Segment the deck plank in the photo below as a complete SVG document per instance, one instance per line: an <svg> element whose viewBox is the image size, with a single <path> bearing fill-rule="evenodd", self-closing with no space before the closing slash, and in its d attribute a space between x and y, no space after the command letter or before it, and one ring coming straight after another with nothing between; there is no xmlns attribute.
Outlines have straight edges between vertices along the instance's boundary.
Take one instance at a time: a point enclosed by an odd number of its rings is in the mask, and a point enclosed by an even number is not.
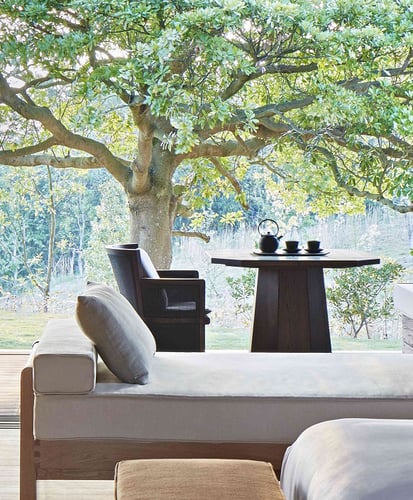
<svg viewBox="0 0 413 500"><path fill-rule="evenodd" d="M0 424L6 422L18 422L19 412L20 372L25 365L29 355L27 351L18 352L14 351L9 352L2 350L4 351L0 351Z"/></svg>

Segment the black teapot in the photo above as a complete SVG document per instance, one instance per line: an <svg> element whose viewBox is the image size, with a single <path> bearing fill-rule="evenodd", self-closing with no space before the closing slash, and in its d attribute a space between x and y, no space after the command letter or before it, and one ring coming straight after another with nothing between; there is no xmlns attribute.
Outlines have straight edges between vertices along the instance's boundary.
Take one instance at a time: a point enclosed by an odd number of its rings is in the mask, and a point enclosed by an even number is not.
<svg viewBox="0 0 413 500"><path fill-rule="evenodd" d="M258 227L258 231L261 236L259 243L259 247L262 252L267 253L274 253L277 249L279 245L279 240L283 237L278 235L279 231L279 227L276 221L269 219L264 219L259 223ZM268 227L268 223L272 223L276 229L275 234L272 234L270 231L264 232L264 229L267 224Z"/></svg>

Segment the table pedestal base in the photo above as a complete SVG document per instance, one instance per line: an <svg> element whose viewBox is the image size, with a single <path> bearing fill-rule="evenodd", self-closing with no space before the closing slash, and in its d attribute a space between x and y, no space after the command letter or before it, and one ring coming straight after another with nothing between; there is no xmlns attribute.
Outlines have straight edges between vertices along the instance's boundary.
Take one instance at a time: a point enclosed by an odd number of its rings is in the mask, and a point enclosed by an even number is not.
<svg viewBox="0 0 413 500"><path fill-rule="evenodd" d="M314 267L312 268L276 269L268 267L261 267L258 271L255 302L254 317L251 351L256 352L331 352L331 347L325 291L323 269Z"/></svg>

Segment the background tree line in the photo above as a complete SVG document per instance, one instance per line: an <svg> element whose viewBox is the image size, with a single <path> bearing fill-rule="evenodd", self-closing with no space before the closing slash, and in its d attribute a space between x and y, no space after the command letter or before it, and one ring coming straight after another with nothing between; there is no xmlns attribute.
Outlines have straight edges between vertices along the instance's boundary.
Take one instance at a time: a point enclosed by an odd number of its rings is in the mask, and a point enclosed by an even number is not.
<svg viewBox="0 0 413 500"><path fill-rule="evenodd" d="M109 175L103 170L86 171L82 176L71 170L60 170L43 167L16 170L3 166L0 170L0 297L10 294L18 297L35 289L42 295L45 310L50 295L52 280L81 276L85 276L87 265L97 279L111 279L104 273L107 265L104 247L108 244L128 241L128 224L125 195ZM257 173L252 170L245 176L242 187L248 194L250 210L241 212L235 196L213 196L207 205L200 206L190 218L179 217L175 222L175 230L184 232L190 227L199 229L198 221L202 221L201 230L207 232L218 232L229 227L236 230L241 221L248 226L255 226L260 218L265 218L270 210L274 210L274 194L268 187L268 175L254 179Z"/></svg>
<svg viewBox="0 0 413 500"><path fill-rule="evenodd" d="M34 171L14 171L6 167L0 167L0 247L0 293L5 294L21 295L34 288L42 295L44 307L46 310L52 278L58 276L84 275L84 251L89 241L91 230L91 223L95 216L96 208L100 201L99 183L104 179L106 173L95 171L83 176L75 175L70 171L60 171L40 166Z"/></svg>
<svg viewBox="0 0 413 500"><path fill-rule="evenodd" d="M86 172L81 176L70 170L59 171L44 167L16 170L0 166L0 246L0 298L11 296L21 298L35 290L41 298L41 309L47 311L53 283L87 277L101 281L112 282L113 278L105 250L107 244L128 241L128 222L124 208L127 202L124 193L105 171L97 170ZM302 191L300 195L285 190L277 175L258 166L247 170L240 184L250 208L246 211L241 211L236 196L230 193L215 195L195 209L190 217L178 217L175 222L175 231L198 230L216 238L231 232L237 240L242 232L254 233L260 220L269 216L276 218L287 237L294 237L315 225L322 215L320 206L318 212L312 211L311 195ZM371 321L394 317L391 296L391 283L402 276L404 269L400 263L386 261L382 267L336 272L327 292L333 313L343 325L348 325L352 336L356 337L360 330L369 332ZM389 255L393 247L396 258L401 249L392 240L391 224L380 218L380 206L369 203L346 206L348 214L378 212L378 221L390 227L381 228L380 247L374 235L359 242L362 248ZM227 278L236 313L247 322L250 318L251 302L254 291L255 273L235 278ZM410 242L412 226L410 217L400 215L400 224L406 226ZM328 219L328 209L324 214L324 220ZM330 220L344 215L335 214ZM409 267L409 262L402 262Z"/></svg>

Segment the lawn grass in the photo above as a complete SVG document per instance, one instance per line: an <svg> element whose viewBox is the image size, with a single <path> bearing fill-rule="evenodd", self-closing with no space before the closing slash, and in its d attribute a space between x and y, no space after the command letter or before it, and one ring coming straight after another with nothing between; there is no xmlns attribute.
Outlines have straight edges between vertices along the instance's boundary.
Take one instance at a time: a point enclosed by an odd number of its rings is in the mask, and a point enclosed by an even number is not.
<svg viewBox="0 0 413 500"><path fill-rule="evenodd" d="M230 350L250 350L251 334L249 330L244 328L219 328L208 326L206 329L206 349L211 350L227 349Z"/></svg>
<svg viewBox="0 0 413 500"><path fill-rule="evenodd" d="M218 349L250 350L251 335L249 329L235 328L216 328L209 326L206 329L206 348L211 350ZM369 339L365 338L355 339L348 336L332 336L332 348L334 351L339 350L358 350L362 351L367 350L401 350L401 341L398 339Z"/></svg>
<svg viewBox="0 0 413 500"><path fill-rule="evenodd" d="M365 338L355 339L348 336L332 336L332 349L340 351L340 350L363 351L367 350L394 351L400 351L402 347L402 343L400 339L369 339Z"/></svg>
<svg viewBox="0 0 413 500"><path fill-rule="evenodd" d="M44 327L49 319L56 318L68 317L68 314L50 314L42 313L28 314L5 311L0 311L0 349L30 349L34 341L39 338ZM249 350L251 334L249 330L245 328L221 328L206 326L206 349L211 350L225 349L228 350ZM333 350L401 350L401 341L397 339L391 339L385 340L360 338L362 339L353 339L349 337L332 336L332 342Z"/></svg>
<svg viewBox="0 0 413 500"><path fill-rule="evenodd" d="M42 313L20 313L5 311L0 311L0 349L30 349L34 341L38 339L44 327L49 319L63 317L67 317L67 315L50 314Z"/></svg>

